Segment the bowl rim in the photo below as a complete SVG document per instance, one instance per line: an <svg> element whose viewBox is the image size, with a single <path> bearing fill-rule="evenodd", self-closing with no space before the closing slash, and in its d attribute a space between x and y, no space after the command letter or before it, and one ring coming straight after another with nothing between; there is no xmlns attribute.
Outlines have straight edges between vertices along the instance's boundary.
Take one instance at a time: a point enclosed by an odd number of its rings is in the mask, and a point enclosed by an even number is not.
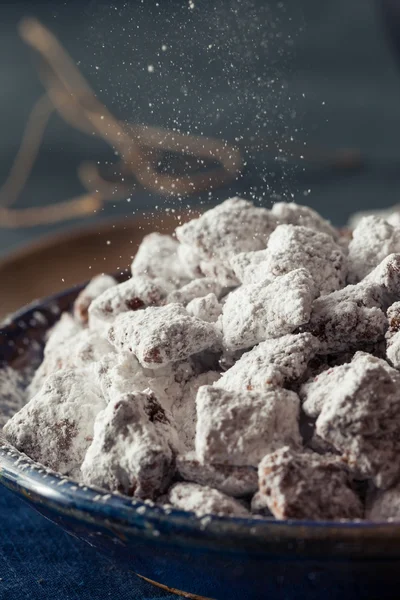
<svg viewBox="0 0 400 600"><path fill-rule="evenodd" d="M147 500L140 500L93 486L85 485L53 471L34 461L7 442L0 430L0 483L34 503L43 504L57 511L75 512L81 520L110 521L122 527L135 527L141 534L154 536L171 535L171 528L177 533L187 533L195 537L224 539L231 542L235 539L261 541L278 537L280 541L298 539L312 539L351 540L355 535L360 542L360 535L364 540L384 537L400 541L400 521L341 520L337 521L283 520L261 517L245 518L210 515L200 517L191 512L166 507ZM41 313L48 316L50 310L57 320L55 305L59 306L58 315L71 304L75 296L85 287L85 283L45 298L37 300L15 312L0 329L0 348L7 342L15 347L14 337L19 334L25 334L34 314ZM10 366L10 361L2 359L0 368Z"/></svg>

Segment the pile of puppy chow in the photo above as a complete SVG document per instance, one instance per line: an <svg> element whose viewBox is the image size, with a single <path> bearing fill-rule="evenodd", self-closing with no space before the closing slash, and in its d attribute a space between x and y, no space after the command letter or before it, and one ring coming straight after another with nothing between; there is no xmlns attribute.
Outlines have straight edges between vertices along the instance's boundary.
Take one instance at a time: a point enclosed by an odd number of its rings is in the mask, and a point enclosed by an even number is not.
<svg viewBox="0 0 400 600"><path fill-rule="evenodd" d="M153 232L145 237L133 261L131 278L119 284L109 275L96 276L78 296L71 313L64 313L49 333L42 362L29 386L29 402L4 425L3 434L11 444L39 463L83 483L195 512L240 517L291 519L400 519L400 220L375 216L363 217L351 233L342 234L312 209L292 203L275 203L270 211L238 198L232 198L176 229L174 237Z"/></svg>

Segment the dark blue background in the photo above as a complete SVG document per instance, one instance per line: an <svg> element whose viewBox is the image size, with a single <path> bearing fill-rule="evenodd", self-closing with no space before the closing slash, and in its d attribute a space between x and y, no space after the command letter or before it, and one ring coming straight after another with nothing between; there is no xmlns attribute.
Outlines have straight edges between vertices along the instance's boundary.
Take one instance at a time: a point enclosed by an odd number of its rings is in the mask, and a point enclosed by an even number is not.
<svg viewBox="0 0 400 600"><path fill-rule="evenodd" d="M291 163L281 166L270 153L261 151L250 157L247 171L239 190L271 199L271 194L305 200L337 223L344 222L352 210L395 204L400 199L400 74L386 41L376 5L372 0L294 0L281 2L241 2L236 16L237 1L198 2L191 11L187 2L147 1L103 5L93 2L1 2L0 13L0 181L6 178L29 112L42 89L32 65L31 56L16 34L16 25L21 16L32 13L52 28L79 64L104 102L121 118L170 127L176 124L193 132L224 136L229 139L242 134L246 144L260 128L256 115L265 109L265 135L279 140L290 135L316 149L333 150L339 147L358 147L366 157L364 169L353 173L337 173L320 167ZM0 599L33 599L100 600L111 597L117 600L171 597L130 575L121 574L86 547L34 513L7 491L0 489ZM19 204L25 206L63 200L81 191L75 170L82 159L115 160L112 151L105 145L72 130L57 117L52 118L38 163ZM35 237L71 224L23 230L0 230L0 254L4 254ZM160 197L138 192L129 206L124 202L108 207L102 216L127 214L134 207L140 210L160 205ZM218 40L218 47L206 52L205 46ZM165 43L169 50L160 55L160 46ZM146 70L149 64L156 66L153 75Z"/></svg>

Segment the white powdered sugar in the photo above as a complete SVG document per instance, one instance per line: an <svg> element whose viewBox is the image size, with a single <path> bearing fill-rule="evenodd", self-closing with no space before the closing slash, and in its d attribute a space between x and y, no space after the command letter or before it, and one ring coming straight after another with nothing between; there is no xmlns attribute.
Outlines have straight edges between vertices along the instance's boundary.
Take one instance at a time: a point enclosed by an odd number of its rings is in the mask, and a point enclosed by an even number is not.
<svg viewBox="0 0 400 600"><path fill-rule="evenodd" d="M171 487L168 497L170 503L174 506L181 509L193 512L198 516L213 514L237 517L244 517L249 516L249 511L245 508L239 502L217 490L209 487L191 483L178 483Z"/></svg>
<svg viewBox="0 0 400 600"><path fill-rule="evenodd" d="M207 276L214 276L225 285L229 285L229 281L236 281L229 263L230 258L241 252L256 250L264 248L269 237L277 223L276 219L268 209L255 207L249 202L239 198L232 198L224 202L215 208L208 211L199 218L177 228L176 233L178 240L184 244L192 246L200 258L203 264L200 263L200 269Z"/></svg>
<svg viewBox="0 0 400 600"><path fill-rule="evenodd" d="M86 287L80 293L75 300L73 310L75 319L83 324L88 323L88 311L92 302L105 291L115 286L117 282L113 277L106 275L99 275L94 277Z"/></svg>
<svg viewBox="0 0 400 600"><path fill-rule="evenodd" d="M328 235L307 227L285 224L276 227L269 239L266 250L262 250L239 254L232 259L232 264L235 274L242 283L255 283L268 280L272 281L278 277L300 268L307 269L319 291L323 295L341 288L345 285L347 270L347 260L341 247Z"/></svg>
<svg viewBox="0 0 400 600"><path fill-rule="evenodd" d="M167 298L167 303L179 303L186 305L195 299L199 299L205 297L211 293L218 297L219 297L222 291L223 287L217 280L209 277L195 279L181 288L170 293Z"/></svg>
<svg viewBox="0 0 400 600"><path fill-rule="evenodd" d="M257 466L262 457L271 449L290 443L297 447L301 442L298 423L299 415L299 399L295 393L281 388L270 388L260 393L236 391L232 392L213 386L204 386L199 389L196 402L197 406L196 453L202 463L221 464L236 466Z"/></svg>
<svg viewBox="0 0 400 600"><path fill-rule="evenodd" d="M196 399L199 388L206 385L211 385L220 379L220 373L213 371L207 371L189 379L181 389L181 394L177 394L171 406L171 410L174 422L177 428L180 440L186 450L190 451L194 449L195 441L197 418Z"/></svg>
<svg viewBox="0 0 400 600"><path fill-rule="evenodd" d="M186 307L187 311L190 315L198 318L205 321L210 322L217 322L219 317L222 313L222 306L213 292L203 297L195 298L188 303Z"/></svg>
<svg viewBox="0 0 400 600"><path fill-rule="evenodd" d="M164 279L158 278L151 279L145 276L135 276L127 281L118 285L116 289L111 288L105 291L92 302L89 308L89 322L93 319L112 323L119 314L131 311L135 311L148 306L157 306L163 304L168 294L175 287Z"/></svg>
<svg viewBox="0 0 400 600"><path fill-rule="evenodd" d="M400 302L394 302L389 308L387 312L388 325L388 329L386 333L386 355L387 359L392 366L400 370Z"/></svg>
<svg viewBox="0 0 400 600"><path fill-rule="evenodd" d="M273 279L299 268L305 268L310 273L321 295L325 295L343 287L346 281L347 269L347 262L342 250L334 241L330 235L316 231L308 227L291 225L279 225L271 235L268 242L266 261L266 277Z"/></svg>
<svg viewBox="0 0 400 600"><path fill-rule="evenodd" d="M5 425L6 422L25 405L29 398L27 389L26 388L28 382L32 375L31 371L20 371L8 366L0 369L0 428Z"/></svg>
<svg viewBox="0 0 400 600"><path fill-rule="evenodd" d="M194 354L215 346L219 339L219 333L214 324L206 322L195 317L190 316L182 305L174 303L163 307L151 307L141 311L133 312L128 312L117 317L108 333L108 339L118 351L128 351L133 353L143 367L156 369L186 358Z"/></svg>
<svg viewBox="0 0 400 600"><path fill-rule="evenodd" d="M184 264L179 255L180 244L170 236L155 232L145 236L142 241L131 266L132 276L146 276L153 279L161 278L171 282L177 285L183 285L187 279L184 270Z"/></svg>
<svg viewBox="0 0 400 600"><path fill-rule="evenodd" d="M93 441L87 452L82 465L82 476L85 483L91 484L118 491L141 498L153 498L165 491L172 475L172 461L178 445L176 434L169 415L161 406L154 395L150 393L142 393L124 394L111 401L103 411L98 414L94 426Z"/></svg>
<svg viewBox="0 0 400 600"><path fill-rule="evenodd" d="M345 518L363 518L363 508L360 500L352 489L345 465L337 457L328 455L321 456L311 453L293 451L288 447L283 447L265 456L259 466L259 479L260 495L258 499L258 506L263 500L271 512L278 519L308 519L327 520Z"/></svg>
<svg viewBox="0 0 400 600"><path fill-rule="evenodd" d="M357 283L363 279L369 273L387 256L393 253L400 252L400 226L393 226L382 218L375 216L369 216L362 219L353 231L352 239L349 244L348 261L348 266L349 270L348 279L349 283Z"/></svg>
<svg viewBox="0 0 400 600"><path fill-rule="evenodd" d="M319 346L318 339L308 333L285 335L279 338L262 342L246 353L229 369L224 373L216 385L230 391L262 391L272 385L281 385L299 379L305 371L308 363L317 353Z"/></svg>
<svg viewBox="0 0 400 600"><path fill-rule="evenodd" d="M338 239L338 231L325 219L314 210L307 206L303 206L292 202L279 202L274 204L271 211L277 220L279 224L287 224L303 226L329 235L334 239Z"/></svg>
<svg viewBox="0 0 400 600"><path fill-rule="evenodd" d="M398 458L400 447L400 374L381 359L370 359L368 355L363 354L354 359L342 377L340 385L336 385L325 399L316 422L316 434L331 445L344 456L349 466L359 478L371 478L376 486L385 489L391 486L400 476L400 465Z"/></svg>
<svg viewBox="0 0 400 600"><path fill-rule="evenodd" d="M276 338L292 332L309 321L313 300L316 295L316 288L309 272L304 269L297 269L287 274L277 278L271 283L267 280L252 284L244 285L229 294L223 307L221 322L223 334L223 345L227 350L232 351L248 348L269 338Z"/></svg>
<svg viewBox="0 0 400 600"><path fill-rule="evenodd" d="M6 423L3 430L6 437L14 446L35 460L65 475L76 476L93 438L93 427L96 416L106 405L98 387L94 384L88 371L75 369L77 370L62 370L49 375L40 391L18 412Z"/></svg>

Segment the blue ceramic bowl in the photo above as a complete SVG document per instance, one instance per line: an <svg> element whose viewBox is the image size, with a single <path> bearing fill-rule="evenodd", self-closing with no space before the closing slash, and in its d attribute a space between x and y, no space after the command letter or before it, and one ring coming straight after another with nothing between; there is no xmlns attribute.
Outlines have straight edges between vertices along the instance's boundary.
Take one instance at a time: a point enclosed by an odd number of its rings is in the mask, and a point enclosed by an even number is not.
<svg viewBox="0 0 400 600"><path fill-rule="evenodd" d="M198 595L221 600L245 600L262 599L309 600L398 598L400 594L400 524L299 522L208 517L201 519L183 511L169 511L157 506L81 485L45 469L16 450L0 438L0 481L38 511L67 531L105 554L118 565L159 583L187 592L186 597L192 598ZM0 332L0 369L8 365L16 369L40 361L44 334L57 319L60 312L69 309L80 288L75 289L31 305L16 315Z"/></svg>

